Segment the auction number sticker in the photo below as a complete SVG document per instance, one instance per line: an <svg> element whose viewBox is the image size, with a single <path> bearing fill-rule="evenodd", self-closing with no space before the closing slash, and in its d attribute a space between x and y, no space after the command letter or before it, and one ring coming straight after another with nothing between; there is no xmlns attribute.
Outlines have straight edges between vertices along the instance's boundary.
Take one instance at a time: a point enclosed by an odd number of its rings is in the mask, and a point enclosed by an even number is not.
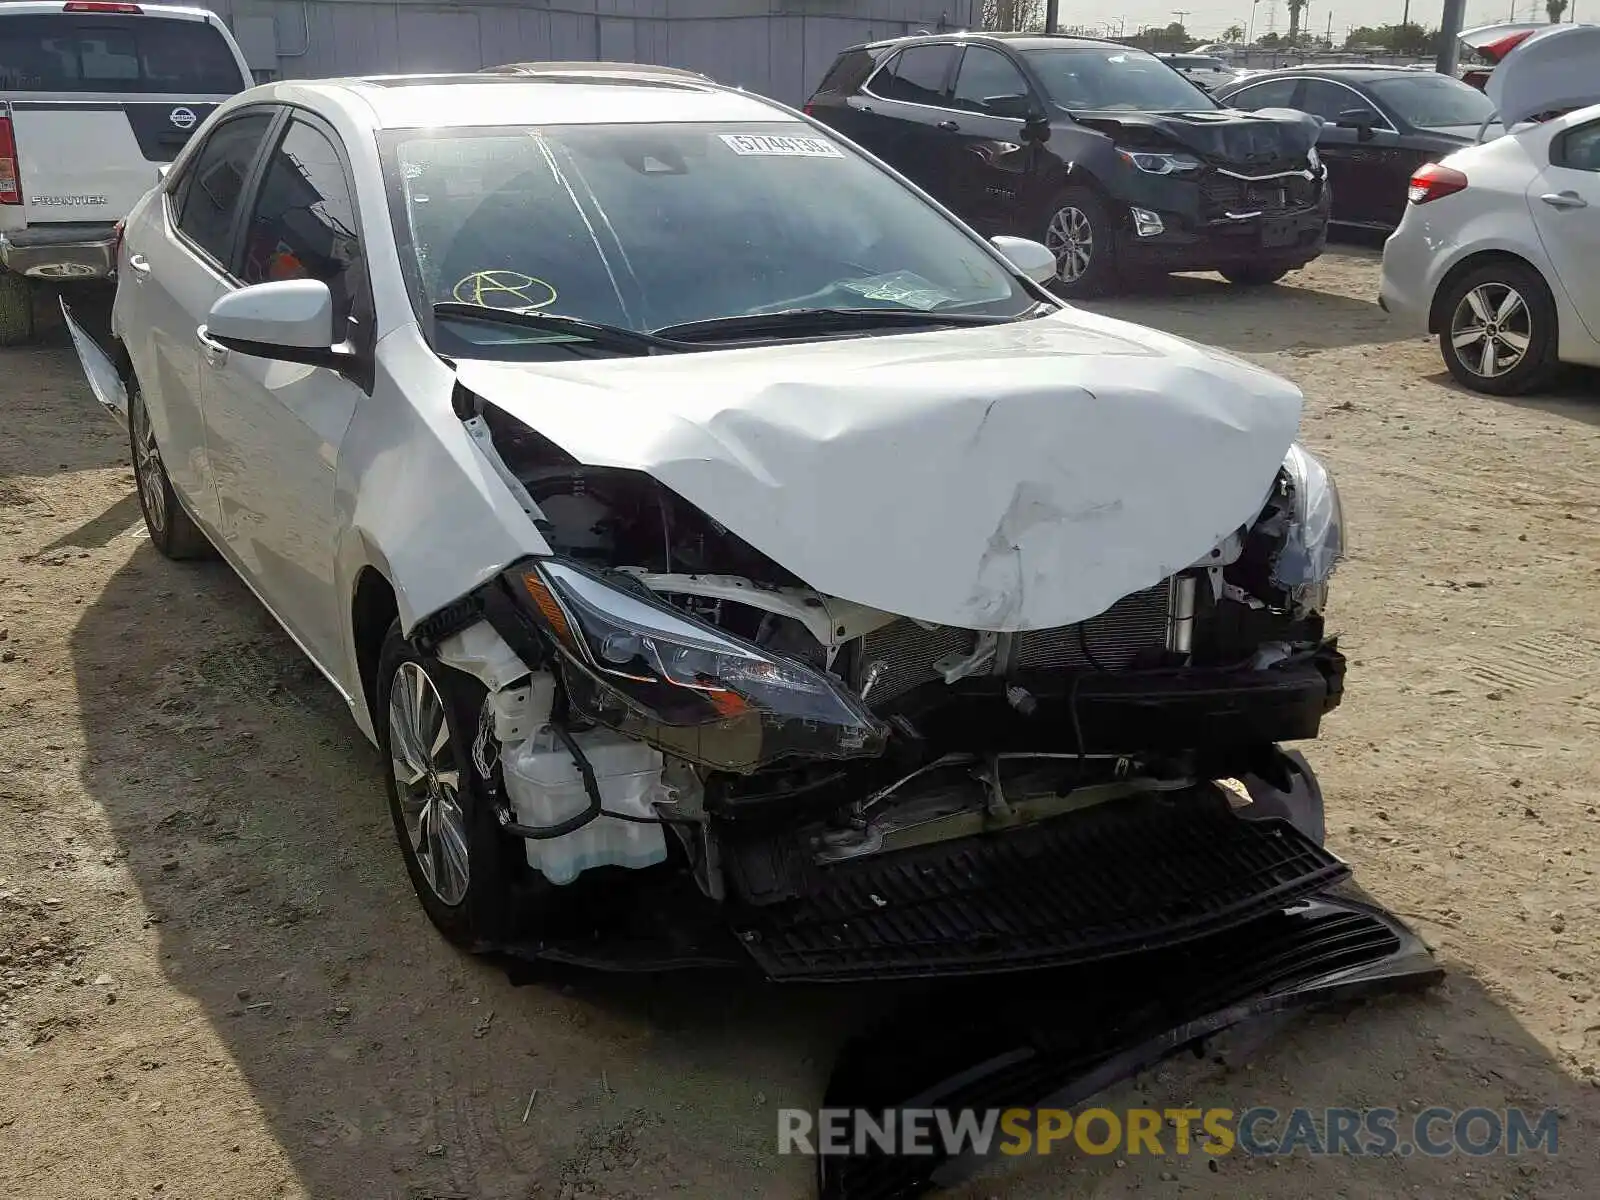
<svg viewBox="0 0 1600 1200"><path fill-rule="evenodd" d="M803 136L740 134L722 134L720 139L736 154L748 156L773 156L819 158L844 158L843 153L831 142L823 138Z"/></svg>

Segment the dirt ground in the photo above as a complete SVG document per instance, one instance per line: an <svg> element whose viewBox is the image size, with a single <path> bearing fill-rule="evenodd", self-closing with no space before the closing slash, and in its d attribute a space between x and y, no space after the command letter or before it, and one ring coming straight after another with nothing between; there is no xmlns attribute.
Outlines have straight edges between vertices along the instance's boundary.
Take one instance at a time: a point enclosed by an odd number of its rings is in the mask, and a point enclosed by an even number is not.
<svg viewBox="0 0 1600 1200"><path fill-rule="evenodd" d="M224 566L168 564L141 533L124 435L94 410L64 337L41 349L0 353L0 1113L0 1194L10 1197L463 1198L809 1195L812 1164L776 1155L776 1108L815 1106L857 1002L689 976L653 981L584 977L515 988L501 969L456 954L431 931L409 889L383 802L376 760L330 690ZM1376 256L1341 249L1279 287L1249 294L1204 277L1097 307L1246 354L1301 384L1308 398L1304 437L1337 470L1355 549L1338 577L1334 616L1352 665L1345 701L1310 752L1329 796L1330 841L1368 889L1424 932L1450 971L1436 991L1300 1020L1225 1066L1186 1060L1118 1089L1113 1104L1560 1108L1560 1153L1553 1158L1222 1159L1043 1158L986 1174L960 1194L983 1197L1168 1195L1295 1200L1307 1195L1481 1198L1594 1196L1600 1119L1600 812L1600 402L1594 377L1575 377L1558 396L1508 403L1451 388L1430 342L1399 335L1375 305Z"/></svg>

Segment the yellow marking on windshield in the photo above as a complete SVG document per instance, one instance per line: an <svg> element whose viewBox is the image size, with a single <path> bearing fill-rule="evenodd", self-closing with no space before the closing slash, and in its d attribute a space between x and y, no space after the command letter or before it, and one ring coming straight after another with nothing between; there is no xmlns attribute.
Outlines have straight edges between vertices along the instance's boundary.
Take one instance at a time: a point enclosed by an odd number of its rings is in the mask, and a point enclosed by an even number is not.
<svg viewBox="0 0 1600 1200"><path fill-rule="evenodd" d="M555 302L558 296L557 289L546 281L512 270L501 269L477 271L464 277L454 285L451 295L458 302L508 309L542 309Z"/></svg>

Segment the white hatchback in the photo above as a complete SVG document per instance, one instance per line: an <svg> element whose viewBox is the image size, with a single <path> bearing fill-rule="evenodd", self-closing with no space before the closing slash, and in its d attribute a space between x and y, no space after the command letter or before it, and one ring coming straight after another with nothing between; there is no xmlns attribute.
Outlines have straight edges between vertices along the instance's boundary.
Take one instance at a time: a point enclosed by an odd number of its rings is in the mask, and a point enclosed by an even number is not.
<svg viewBox="0 0 1600 1200"><path fill-rule="evenodd" d="M1600 366L1600 156L1600 27L1561 26L1526 39L1498 66L1487 88L1502 123L1511 132L1422 167L1411 180L1408 207L1384 249L1380 303L1387 311L1438 337L1443 358L1454 378L1473 390L1506 395L1529 391L1545 383L1560 362Z"/></svg>

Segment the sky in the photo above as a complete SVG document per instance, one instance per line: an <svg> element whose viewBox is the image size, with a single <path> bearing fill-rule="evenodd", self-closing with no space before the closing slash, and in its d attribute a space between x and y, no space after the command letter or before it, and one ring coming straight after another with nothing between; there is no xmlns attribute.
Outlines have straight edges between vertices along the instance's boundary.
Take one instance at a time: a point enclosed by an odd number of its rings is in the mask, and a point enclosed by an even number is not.
<svg viewBox="0 0 1600 1200"><path fill-rule="evenodd" d="M1165 25L1175 20L1174 9L1188 8L1184 22L1191 35L1210 38L1234 23L1247 27L1251 16L1251 0L1111 0L1081 7L1070 0L1060 0L1060 23L1063 28L1077 24L1093 26L1124 19L1127 33L1147 24ZM1397 23L1403 18L1405 0L1312 0L1302 21L1310 30L1325 32L1330 14L1337 42L1351 27ZM1546 19L1542 0L1467 0L1464 28L1507 20L1515 2L1517 20ZM1288 30L1288 14L1284 0L1259 0L1255 8L1255 35L1274 27L1281 34ZM1439 26L1443 0L1412 0L1410 20L1431 29ZM1574 11L1580 20L1600 19L1600 0L1569 0L1568 20Z"/></svg>

